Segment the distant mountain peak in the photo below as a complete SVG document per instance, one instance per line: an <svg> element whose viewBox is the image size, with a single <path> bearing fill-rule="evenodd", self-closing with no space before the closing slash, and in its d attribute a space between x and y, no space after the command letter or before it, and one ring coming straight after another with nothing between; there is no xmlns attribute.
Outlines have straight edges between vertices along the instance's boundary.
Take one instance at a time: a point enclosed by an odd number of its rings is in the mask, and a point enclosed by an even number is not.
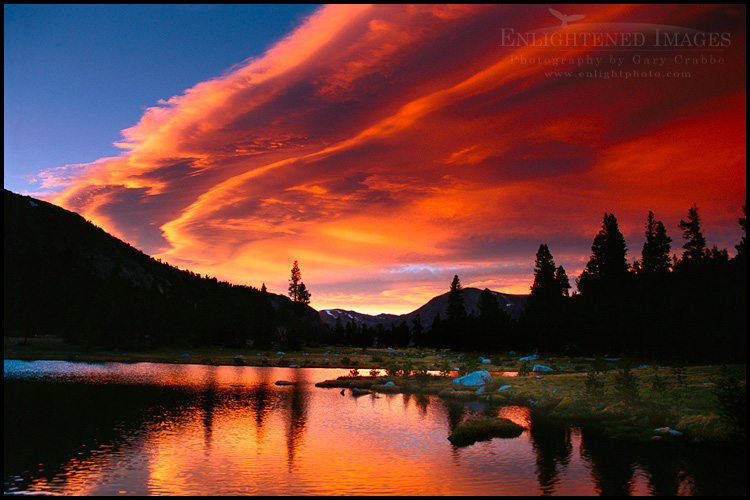
<svg viewBox="0 0 750 500"><path fill-rule="evenodd" d="M383 313L376 315L371 315L343 309L325 309L320 311L321 319L326 323L333 326L339 318L343 324L353 321L358 324L362 324L373 327L378 324L382 324L387 327L393 324L399 324L405 321L408 325L418 314L423 325L430 325L439 312L442 317L446 317L449 291L443 294L434 297L422 306L409 313L399 315ZM509 314L513 318L517 318L525 307L528 295L521 295L492 291L495 296L502 299L499 303L500 308ZM470 287L462 289L467 312L477 311L477 305L483 289Z"/></svg>

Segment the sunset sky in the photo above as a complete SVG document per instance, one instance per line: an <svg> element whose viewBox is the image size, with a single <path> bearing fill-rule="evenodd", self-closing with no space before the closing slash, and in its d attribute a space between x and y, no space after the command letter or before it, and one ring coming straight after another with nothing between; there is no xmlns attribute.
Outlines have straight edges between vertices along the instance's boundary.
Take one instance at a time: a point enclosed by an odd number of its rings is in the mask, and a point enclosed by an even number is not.
<svg viewBox="0 0 750 500"><path fill-rule="evenodd" d="M70 209L148 254L200 274L285 294L293 261L297 260L316 309L341 307L368 313L406 313L447 290L455 273L464 285L518 294L529 293L536 250L544 242L573 281L585 266L605 212L614 213L626 240L630 263L640 255L648 210L665 223L675 253L682 254L682 234L676 225L696 203L708 244L734 251L742 235L738 222L746 196L746 11L744 6L637 6L553 5L519 6L338 5L326 6L5 6L4 186L11 191L35 196Z"/></svg>

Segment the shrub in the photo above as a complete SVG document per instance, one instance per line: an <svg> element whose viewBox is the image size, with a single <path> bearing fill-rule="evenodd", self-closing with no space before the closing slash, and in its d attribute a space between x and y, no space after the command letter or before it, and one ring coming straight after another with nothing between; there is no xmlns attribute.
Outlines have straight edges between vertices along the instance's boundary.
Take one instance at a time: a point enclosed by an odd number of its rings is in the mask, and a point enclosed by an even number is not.
<svg viewBox="0 0 750 500"><path fill-rule="evenodd" d="M420 366L416 368L413 372L414 377L421 388L423 386L429 381L430 375L425 367Z"/></svg>
<svg viewBox="0 0 750 500"><path fill-rule="evenodd" d="M673 401L676 406L681 406L683 400L684 394L684 390L686 386L686 376L684 367L678 366L674 366L670 368L671 373L675 378L677 382L677 386L673 389L672 393L672 397Z"/></svg>
<svg viewBox="0 0 750 500"><path fill-rule="evenodd" d="M601 357L599 356L594 358L593 362L591 364L591 370L595 373L601 373L605 371L607 366L605 360Z"/></svg>
<svg viewBox="0 0 750 500"><path fill-rule="evenodd" d="M604 388L604 382L597 378L596 372L592 369L587 375L585 382L585 391L587 395L594 399L602 397L605 393Z"/></svg>
<svg viewBox="0 0 750 500"><path fill-rule="evenodd" d="M381 363L385 360L383 358L378 355L371 355L370 361L374 363Z"/></svg>
<svg viewBox="0 0 750 500"><path fill-rule="evenodd" d="M741 431L738 431L737 427L727 423L722 417L712 414L710 415L690 415L681 417L675 426L694 438L715 442L735 442L743 438Z"/></svg>
<svg viewBox="0 0 750 500"><path fill-rule="evenodd" d="M358 369L356 368L352 369L351 368L349 375L351 377L357 377L360 375Z"/></svg>
<svg viewBox="0 0 750 500"><path fill-rule="evenodd" d="M400 366L395 363L389 363L386 368L386 374L390 377L395 377L400 376L403 372L403 371L400 367Z"/></svg>
<svg viewBox="0 0 750 500"><path fill-rule="evenodd" d="M629 366L624 366L620 368L615 376L614 387L615 394L627 404L631 404L637 402L639 399L639 392L636 378Z"/></svg>
<svg viewBox="0 0 750 500"><path fill-rule="evenodd" d="M745 429L746 427L746 388L741 387L739 381L731 375L727 367L723 365L720 369L720 376L714 381L715 386L714 393L719 414L727 423Z"/></svg>
<svg viewBox="0 0 750 500"><path fill-rule="evenodd" d="M675 377L680 388L684 388L686 385L686 373L684 367L678 366L674 366L670 368L670 369L673 376Z"/></svg>
<svg viewBox="0 0 750 500"><path fill-rule="evenodd" d="M380 370L375 369L371 369L369 373L371 377L376 377L379 375L380 371Z"/></svg>
<svg viewBox="0 0 750 500"><path fill-rule="evenodd" d="M479 356L475 356L473 357L468 357L462 366L465 370L465 374L470 373L479 369L480 365Z"/></svg>
<svg viewBox="0 0 750 500"><path fill-rule="evenodd" d="M529 361L525 360L521 363L521 364L518 370L518 376L527 376L531 374L532 367Z"/></svg>
<svg viewBox="0 0 750 500"><path fill-rule="evenodd" d="M345 356L346 357L342 357L341 360L342 364L346 365L350 365L351 364L351 360L349 357Z"/></svg>
<svg viewBox="0 0 750 500"><path fill-rule="evenodd" d="M659 376L657 372L655 372L652 379L652 388L662 399L666 397L668 388L666 382L661 378Z"/></svg>

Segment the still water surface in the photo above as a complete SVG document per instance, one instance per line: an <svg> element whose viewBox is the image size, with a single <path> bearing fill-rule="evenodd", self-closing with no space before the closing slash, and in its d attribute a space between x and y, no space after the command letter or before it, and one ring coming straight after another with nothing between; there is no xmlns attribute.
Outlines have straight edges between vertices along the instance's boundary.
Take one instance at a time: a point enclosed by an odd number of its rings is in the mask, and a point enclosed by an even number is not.
<svg viewBox="0 0 750 500"><path fill-rule="evenodd" d="M744 459L702 449L676 449L663 443L640 447L605 440L598 432L533 418L527 409L517 407L491 408L478 403L450 404L434 396L390 395L341 396L340 389L315 388L314 383L348 374L348 370L155 364L85 363L4 360L4 494L39 493L77 495L460 495L745 494ZM457 448L446 439L455 425L472 412L504 415L527 428L518 438L486 441ZM280 379L294 383L289 386L274 385Z"/></svg>

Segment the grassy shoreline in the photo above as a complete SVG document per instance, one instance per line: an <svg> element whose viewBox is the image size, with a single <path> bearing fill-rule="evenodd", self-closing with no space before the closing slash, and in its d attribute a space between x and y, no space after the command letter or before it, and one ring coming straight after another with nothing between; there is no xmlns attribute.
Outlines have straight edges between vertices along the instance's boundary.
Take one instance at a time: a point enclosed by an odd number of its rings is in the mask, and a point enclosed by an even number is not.
<svg viewBox="0 0 750 500"><path fill-rule="evenodd" d="M746 365L730 365L724 371L717 365L666 367L653 363L643 363L631 370L631 383L636 393L636 398L626 402L617 390L618 364L615 360L603 364L594 379L602 386L601 393L592 395L586 386L593 361L589 358L545 357L530 362L550 367L555 370L514 377L500 376L504 372L516 372L523 367L523 353L494 355L478 365L474 355L427 349L358 349L326 346L292 353L223 348L164 349L148 352L124 352L115 350L87 349L69 345L56 338L38 337L28 339L5 337L3 358L27 360L60 360L84 362L141 362L186 364L336 368L356 370L355 376L320 382L318 387L357 388L378 392L432 394L448 400L477 400L494 405L516 405L530 407L533 412L566 422L603 425L610 436L640 440L672 440L718 444L746 445L746 427L733 425L725 417L717 398L719 386L730 375L736 382L735 392L741 391L743 417L746 388ZM451 384L459 369L472 371L480 368L493 373L493 380L478 394L479 386L462 387ZM431 370L430 374L404 376L393 368ZM451 368L448 376L437 376L435 372ZM372 376L371 370L378 370L377 376Z"/></svg>

